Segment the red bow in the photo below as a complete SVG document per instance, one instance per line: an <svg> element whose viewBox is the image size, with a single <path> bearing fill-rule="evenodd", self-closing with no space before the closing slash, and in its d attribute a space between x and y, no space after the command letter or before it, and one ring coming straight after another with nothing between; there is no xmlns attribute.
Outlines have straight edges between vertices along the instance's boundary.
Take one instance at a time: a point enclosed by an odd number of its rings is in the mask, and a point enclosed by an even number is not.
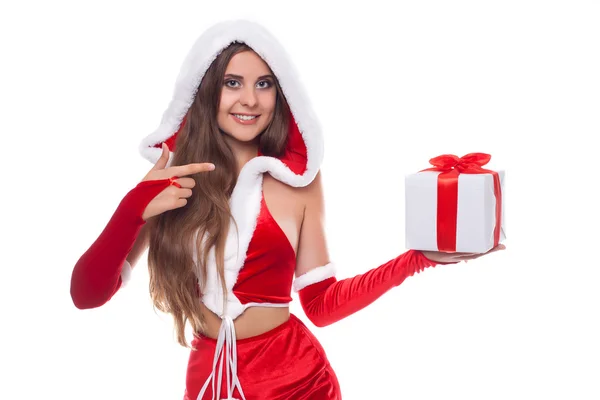
<svg viewBox="0 0 600 400"><path fill-rule="evenodd" d="M488 163L491 159L491 155L483 153L470 153L459 158L455 155L450 154L440 155L429 160L430 164L438 168L430 168L425 170L445 171L449 171L456 168L460 172L464 172L470 170L481 170L480 167Z"/></svg>
<svg viewBox="0 0 600 400"><path fill-rule="evenodd" d="M496 222L494 230L494 248L499 244L501 221L501 207L502 203L500 183L498 173L481 167L490 161L491 155L483 153L469 153L460 158L455 155L449 154L440 155L429 160L433 167L421 171L438 171L443 172L438 175L437 216L437 242L439 251L456 252L457 211L458 201L458 177L460 173L477 174L489 173L493 175L494 183L494 192L496 199Z"/></svg>

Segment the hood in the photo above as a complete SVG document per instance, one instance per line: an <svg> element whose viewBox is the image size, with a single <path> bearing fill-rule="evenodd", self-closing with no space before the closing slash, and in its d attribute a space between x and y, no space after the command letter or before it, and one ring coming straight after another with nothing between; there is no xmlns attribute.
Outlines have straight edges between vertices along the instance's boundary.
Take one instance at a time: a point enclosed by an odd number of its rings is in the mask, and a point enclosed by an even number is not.
<svg viewBox="0 0 600 400"><path fill-rule="evenodd" d="M273 35L258 23L246 20L234 20L219 23L209 28L198 38L184 61L176 81L174 93L157 129L141 141L140 154L154 164L160 156L162 143L166 142L173 152L177 134L206 71L221 51L235 41L246 43L267 63L277 78L290 108L291 116L286 150L281 157L272 157L259 154L245 164L240 173L230 200L231 211L238 228L237 233L233 220L230 227L225 250L225 276L228 293L227 308L222 303L222 291L218 280L213 249L209 257L208 273L203 301L208 308L222 317L226 315L234 318L243 311L243 307L232 291L246 256L247 249L254 232L260 207L263 173L268 172L276 179L291 186L302 187L311 183L319 170L323 157L323 142L320 125L314 113L294 66L285 50ZM194 248L194 260L198 256Z"/></svg>
<svg viewBox="0 0 600 400"><path fill-rule="evenodd" d="M272 34L259 24L246 20L235 20L218 23L206 30L196 41L185 59L176 80L174 93L157 129L141 141L139 149L142 156L154 164L160 156L162 143L166 142L171 150L175 150L175 139L206 71L221 51L234 42L243 42L250 46L269 66L277 78L291 110L291 119L288 143L284 156L270 158L268 171L277 179L291 186L300 187L309 184L316 175L323 158L323 143L320 124L315 115L294 66L285 50Z"/></svg>

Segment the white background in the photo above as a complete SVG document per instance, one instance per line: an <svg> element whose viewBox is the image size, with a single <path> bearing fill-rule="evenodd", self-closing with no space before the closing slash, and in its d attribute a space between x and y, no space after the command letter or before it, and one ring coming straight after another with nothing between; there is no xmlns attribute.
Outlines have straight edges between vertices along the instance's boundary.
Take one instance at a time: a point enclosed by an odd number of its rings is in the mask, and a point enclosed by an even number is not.
<svg viewBox="0 0 600 400"><path fill-rule="evenodd" d="M0 8L0 130L3 146L1 286L2 322L0 346L1 399L182 399L188 351L175 343L170 316L154 314L149 298L145 255L128 287L100 309L80 311L73 306L69 294L71 268L102 230L120 200L152 166L137 153L140 140L155 129L169 101L178 69L196 37L215 22L233 18L250 18L265 25L290 52L321 121L325 137L324 177L329 248L341 279L362 273L404 252L404 175L428 167L429 158L442 154L492 153L490 168L506 170L506 250L465 264L439 266L412 277L364 310L322 330L307 322L296 298L291 308L320 339L340 380L345 399L600 399L600 280L598 247L597 146L592 144L600 129L600 5L594 1L518 1L440 1L396 2L370 1L357 5L319 2L213 1L3 2Z"/></svg>

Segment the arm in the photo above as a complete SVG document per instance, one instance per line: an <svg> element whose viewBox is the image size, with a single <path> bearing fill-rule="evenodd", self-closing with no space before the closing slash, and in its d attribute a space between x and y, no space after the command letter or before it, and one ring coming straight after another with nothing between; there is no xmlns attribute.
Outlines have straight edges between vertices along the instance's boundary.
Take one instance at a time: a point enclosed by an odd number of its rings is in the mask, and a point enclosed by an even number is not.
<svg viewBox="0 0 600 400"><path fill-rule="evenodd" d="M438 263L427 259L421 251L410 250L387 262L362 274L338 281L335 276L336 272L334 264L330 262L324 230L324 203L320 171L305 192L306 200L305 212L300 235L294 291L298 293L302 307L309 319L317 326L322 327L338 321L366 307L392 288L399 285L408 277Z"/></svg>
<svg viewBox="0 0 600 400"><path fill-rule="evenodd" d="M185 206L195 184L195 179L183 176L214 170L215 166L211 163L196 163L166 168L170 155L167 144L162 143L162 154L156 163L140 183L123 198L107 225L98 238L76 263L71 277L71 296L76 307L82 309L99 307L111 299L127 278L132 266L147 247L147 235L145 231L138 240L147 219L167 211ZM166 189L172 184L175 188Z"/></svg>
<svg viewBox="0 0 600 400"><path fill-rule="evenodd" d="M170 184L169 179L141 182L124 197L106 226L98 238L80 258L77 262L72 272L70 293L75 306L80 309L88 309L98 307L109 301L124 283L128 277L132 267L147 246L147 233L144 228L145 221L142 217L144 211L149 202L166 187Z"/></svg>

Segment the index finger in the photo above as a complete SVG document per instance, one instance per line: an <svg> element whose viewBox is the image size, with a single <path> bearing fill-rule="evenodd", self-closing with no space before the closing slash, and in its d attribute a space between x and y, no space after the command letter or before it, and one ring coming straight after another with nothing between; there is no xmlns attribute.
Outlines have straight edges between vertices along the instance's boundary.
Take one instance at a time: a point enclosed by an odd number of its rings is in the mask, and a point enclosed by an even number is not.
<svg viewBox="0 0 600 400"><path fill-rule="evenodd" d="M201 172L206 172L214 170L215 168L214 164L210 163L195 163L191 164L186 164L188 165L169 167L169 173L176 176L180 177Z"/></svg>

